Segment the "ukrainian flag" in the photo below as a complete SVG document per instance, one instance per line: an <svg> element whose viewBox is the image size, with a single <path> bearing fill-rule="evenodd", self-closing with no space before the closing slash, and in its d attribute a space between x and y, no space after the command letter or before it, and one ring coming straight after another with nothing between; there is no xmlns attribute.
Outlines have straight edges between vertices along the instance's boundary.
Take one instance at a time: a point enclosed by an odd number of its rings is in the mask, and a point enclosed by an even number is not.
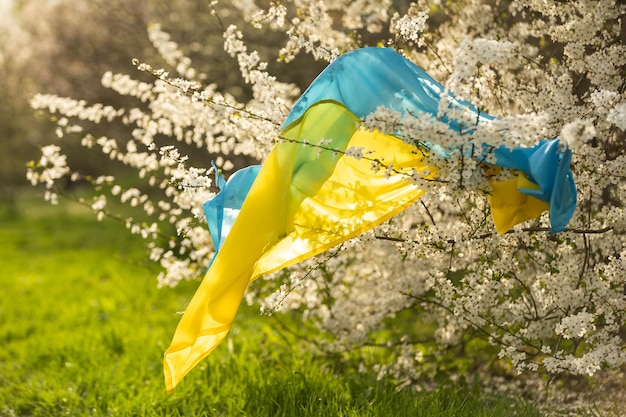
<svg viewBox="0 0 626 417"><path fill-rule="evenodd" d="M169 393L191 369L218 346L228 333L248 284L260 276L281 269L327 250L382 223L416 202L426 191L407 179L417 171L426 181L436 178L437 168L424 162L428 149L404 143L399 132L368 131L359 127L360 120L381 106L406 114L428 113L436 117L443 87L418 67L391 49L381 48L366 48L344 54L331 64L311 85L294 106L283 126L281 135L284 140L275 146L261 168L252 170L238 180L230 178L216 198L204 204L217 254L179 324L164 359L166 386ZM568 154L561 151L554 140L520 152L502 147L495 151L496 165L520 171L519 178L503 184L495 183L490 198L494 222L499 233L550 208L555 232L564 228L575 207L575 188L569 166ZM468 103L451 99L451 106L462 106L474 112L480 121L489 121L492 117L479 113ZM365 157L359 158L345 155L346 149L363 149ZM372 161L394 170L372 171ZM456 131L459 127L456 120L445 120ZM436 138L429 138L429 142L436 144Z"/></svg>

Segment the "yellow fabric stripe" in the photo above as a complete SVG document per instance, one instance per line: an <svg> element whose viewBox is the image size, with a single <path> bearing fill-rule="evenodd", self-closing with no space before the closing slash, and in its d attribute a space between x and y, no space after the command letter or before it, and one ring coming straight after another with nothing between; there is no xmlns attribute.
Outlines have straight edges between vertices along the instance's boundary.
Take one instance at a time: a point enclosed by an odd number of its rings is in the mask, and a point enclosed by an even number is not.
<svg viewBox="0 0 626 417"><path fill-rule="evenodd" d="M539 217L545 211L550 207L549 203L540 200L519 191L520 188L529 189L537 189L538 185L531 182L521 171L517 177L509 180L497 182L491 182L491 193L488 197L488 201L490 205L492 216L496 230L500 234L505 233L514 226L525 221Z"/></svg>
<svg viewBox="0 0 626 417"><path fill-rule="evenodd" d="M197 363L209 354L223 341L233 321L247 285L262 274L275 271L320 253L385 221L417 200L425 192L407 180L406 175L394 174L385 179L384 170L376 173L371 169L372 161L364 159L359 160L332 151L285 141L275 146L254 183L228 236L183 316L164 359L166 386L169 393ZM355 116L337 102L323 102L315 105L283 132L284 138L316 144L322 139L332 139L329 148L343 150L350 146L363 147L367 157L376 159L386 166L392 164L399 172L409 174L414 167L418 172L429 172L428 178L434 178L437 169L424 165L422 152L393 136L358 129Z"/></svg>
<svg viewBox="0 0 626 417"><path fill-rule="evenodd" d="M297 208L289 213L291 231L279 242L267 251L256 264L253 274L253 279L263 274L275 271L327 250L382 223L408 207L421 197L425 191L414 186L407 177L414 167L418 172L429 171L427 178L432 179L436 173L436 168L425 165L422 161L425 156L413 146L405 144L398 138L380 133L359 130L351 138L348 146L363 147L367 157L360 160L345 156L339 156L332 175L325 181L316 193L305 197ZM403 175L396 173L385 179L383 171L376 173L372 172L372 163L371 159L377 159L386 165L393 164L394 169L407 175ZM298 188L299 176L307 173L295 173L291 188L292 196L303 193Z"/></svg>

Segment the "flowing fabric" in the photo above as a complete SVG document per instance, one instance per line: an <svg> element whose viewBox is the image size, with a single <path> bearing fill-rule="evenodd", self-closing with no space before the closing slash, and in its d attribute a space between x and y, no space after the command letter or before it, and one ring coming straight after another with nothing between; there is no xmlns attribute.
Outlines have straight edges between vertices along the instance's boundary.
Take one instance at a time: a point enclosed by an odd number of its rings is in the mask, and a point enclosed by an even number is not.
<svg viewBox="0 0 626 417"><path fill-rule="evenodd" d="M287 126L312 104L321 100L334 100L342 104L360 118L364 118L381 106L404 114L416 115L425 113L438 118L439 104L445 91L444 87L422 69L393 50L386 48L364 48L346 53L335 60L308 88L294 106L284 125ZM571 154L570 149L562 149L557 139L542 142L535 147L510 149L504 146L493 150L496 166L519 170L528 181L519 183L522 188L497 186L493 187L490 200L497 203L491 206L494 223L497 231L502 234L518 223L535 218L545 210L549 210L552 233L563 231L574 212L576 204L576 188L570 168ZM478 123L494 120L493 116L480 112L471 103L446 95L449 109L459 108L471 114ZM446 122L453 131L460 131L462 126L455 120L449 120L444 117L442 121ZM438 148L437 138L429 138L433 148ZM537 203L536 199L547 202L548 206ZM518 205L507 204L512 198Z"/></svg>
<svg viewBox="0 0 626 417"><path fill-rule="evenodd" d="M261 168L259 165L254 165L242 169L232 174L226 182L219 172L216 175L216 181L217 185L220 190L214 197L203 204L203 208L207 221L208 227L216 253L219 251L235 220L245 199Z"/></svg>
<svg viewBox="0 0 626 417"><path fill-rule="evenodd" d="M504 233L516 224L537 217L542 211L549 210L551 229L552 233L563 231L574 213L577 199L576 187L570 167L572 155L570 149L560 149L560 144L558 140L546 140L531 148L523 148L519 147L512 150L502 146L493 151L496 159L496 165L505 168L518 170L525 181L518 181L517 193L512 189L503 193L492 184L492 197L502 201L509 198L523 199L516 194L521 193L527 196L524 200L529 207L528 215L520 217L517 222L505 217L511 209L515 212L515 207L503 212L498 213L498 207L491 206L492 214L496 228L500 233ZM537 212L536 208L541 207L535 200L544 201L544 209ZM497 216L504 216L504 223L499 223L495 220ZM525 210L525 205L518 205L519 211Z"/></svg>
<svg viewBox="0 0 626 417"><path fill-rule="evenodd" d="M366 131L358 126L360 120L381 106L410 115L426 113L436 116L445 89L420 68L391 49L366 48L344 54L327 67L309 87L295 105L284 123L281 135L285 140L274 147L262 167L251 168L221 184L222 191L204 206L217 253L196 293L190 302L178 326L164 359L166 386L169 393L191 369L218 346L228 333L248 284L261 275L281 269L327 250L386 221L418 200L425 191L407 179L419 172L425 180L436 178L437 168L424 163L427 151L405 143L398 132ZM552 231L562 231L576 207L576 190L569 166L572 155L554 140L542 142L537 147L509 149L503 146L494 150L495 167L518 170L518 177L510 181L493 182L489 200L496 229L500 233L549 209ZM448 97L448 104L474 112L478 121L487 122L493 117L479 112L469 103ZM371 168L373 161L394 169L377 172ZM366 157L347 156L346 150L361 149ZM441 119L457 132L460 127L455 120ZM438 138L428 138L435 149Z"/></svg>
<svg viewBox="0 0 626 417"><path fill-rule="evenodd" d="M248 283L264 274L278 270L325 251L382 223L417 201L425 191L406 179L414 170L428 173L425 178L433 178L437 169L423 164L425 153L393 136L358 128L358 118L338 102L323 101L313 104L302 117L283 130L283 137L294 141L279 143L270 153L248 193L239 213L205 277L182 317L165 357L166 386L170 392L187 372L219 345L229 330ZM351 157L341 154L349 147L368 149L368 157L395 166L395 173L387 178L382 171L373 176L370 160ZM296 143L305 138L312 144L329 138L326 150Z"/></svg>

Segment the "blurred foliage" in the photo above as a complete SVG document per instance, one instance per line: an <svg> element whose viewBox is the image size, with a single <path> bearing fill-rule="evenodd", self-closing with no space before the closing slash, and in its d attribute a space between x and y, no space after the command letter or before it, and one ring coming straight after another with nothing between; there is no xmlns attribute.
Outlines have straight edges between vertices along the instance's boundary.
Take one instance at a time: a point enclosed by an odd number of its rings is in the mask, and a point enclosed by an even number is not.
<svg viewBox="0 0 626 417"><path fill-rule="evenodd" d="M148 39L147 26L158 23L191 59L195 68L206 76L203 81L216 84L220 90L244 99L250 94L242 84L237 62L223 51L222 41L223 27L233 24L240 26L254 48L274 67L278 45L284 43L286 35L275 32L265 32L264 37L254 36L254 28L244 22L242 12L230 4L219 4L219 20L212 12L206 0L153 0L130 2L122 0L62 1L42 3L38 0L14 0L12 17L0 26L0 36L8 41L0 43L0 92L3 98L0 102L0 199L11 201L16 188L25 185L25 164L38 156L37 147L55 134L53 126L44 115L35 115L29 104L30 97L37 92L84 99L89 103L101 103L124 108L126 98L101 86L100 79L105 72L126 73L151 83L149 76L136 71L132 64L133 57L171 71ZM60 143L68 157L70 165L89 174L97 174L105 172L124 173L124 167L114 161L103 161L99 154L89 152L80 146L80 134L64 138ZM304 88L325 65L305 57L296 62L296 70L279 76ZM108 124L105 131L98 125L88 126L93 136L104 135L123 140L131 134L125 125ZM194 158L202 163L208 156L203 154ZM193 149L187 149L193 158ZM132 106L141 105L133 101Z"/></svg>
<svg viewBox="0 0 626 417"><path fill-rule="evenodd" d="M0 25L0 37L7 40L0 43L0 91L3 98L0 102L0 199L10 201L15 190L25 184L25 164L39 155L38 145L49 142L55 130L45 115L36 115L29 105L29 100L36 92L83 99L90 104L101 103L117 107L138 106L142 103L126 103L127 98L101 86L101 77L107 71L130 74L133 78L152 82L150 75L136 71L132 64L134 57L157 68L163 67L174 75L174 69L168 67L148 39L147 26L159 23L190 59L194 68L204 75L203 82L216 84L219 91L232 94L240 100L247 100L251 95L241 78L237 61L224 52L222 35L226 26L233 24L241 29L250 48L258 51L262 59L269 63L269 71L282 81L296 84L303 90L326 65L307 55L300 55L284 70L278 60L278 51L288 37L279 31L263 30L262 34L245 20L250 18L244 2L219 2L216 16L207 0L149 0L138 2L119 0L63 0L44 2L37 0L13 0L11 12ZM70 166L94 176L105 172L125 174L124 166L114 161L103 160L97 152L91 153L80 146L80 133L57 141L68 156ZM107 124L104 128L98 125L86 126L93 136L105 135L124 141L130 134L126 125ZM208 164L209 155L185 148L194 163ZM351 33L362 44L371 44L371 35L364 30ZM406 10L409 6L409 0L395 0L391 9ZM260 7L269 6L270 0L260 0L255 3Z"/></svg>

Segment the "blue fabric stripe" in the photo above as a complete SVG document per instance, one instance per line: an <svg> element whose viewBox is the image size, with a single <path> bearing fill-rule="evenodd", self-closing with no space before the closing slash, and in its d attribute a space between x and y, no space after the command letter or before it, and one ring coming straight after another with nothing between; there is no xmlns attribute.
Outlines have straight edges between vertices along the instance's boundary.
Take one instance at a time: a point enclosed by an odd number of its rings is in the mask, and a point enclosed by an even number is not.
<svg viewBox="0 0 626 417"><path fill-rule="evenodd" d="M222 188L215 196L204 203L203 207L216 254L221 247L232 226L247 195L260 170L261 165L253 165L237 171L231 175L227 181L224 180L220 173L216 173L216 184Z"/></svg>

